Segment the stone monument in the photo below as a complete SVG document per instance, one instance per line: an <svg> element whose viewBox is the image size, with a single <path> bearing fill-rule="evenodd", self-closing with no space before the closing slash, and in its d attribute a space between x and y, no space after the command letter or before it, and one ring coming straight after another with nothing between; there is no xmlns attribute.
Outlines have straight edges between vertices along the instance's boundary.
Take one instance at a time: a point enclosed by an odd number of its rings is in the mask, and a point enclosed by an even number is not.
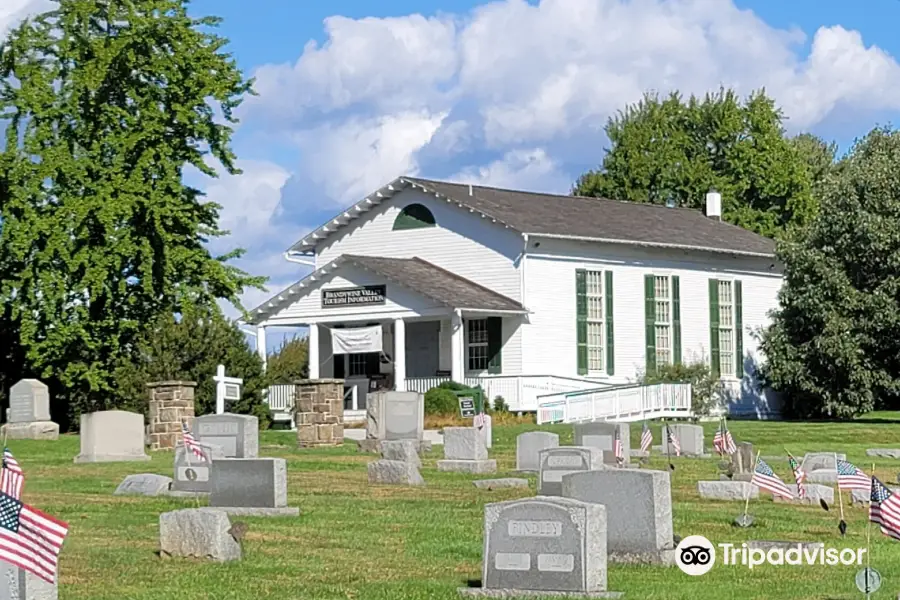
<svg viewBox="0 0 900 600"><path fill-rule="evenodd" d="M3 562L0 566L0 600L58 600L58 583L50 583L16 566Z"/></svg>
<svg viewBox="0 0 900 600"><path fill-rule="evenodd" d="M285 458L226 459L213 460L210 472L210 485L209 506L220 509L231 515L270 516L299 516L299 508L287 506L287 479Z"/></svg>
<svg viewBox="0 0 900 600"><path fill-rule="evenodd" d="M488 458L488 454L483 433L475 427L447 427L443 429L444 441L444 460L437 461L437 469L441 471L452 471L483 474L496 472L496 460Z"/></svg>
<svg viewBox="0 0 900 600"><path fill-rule="evenodd" d="M547 496L560 496L562 492L562 477L568 474L583 471L604 468L602 453L600 449L593 447L562 446L555 448L549 448L539 452L538 495Z"/></svg>
<svg viewBox="0 0 900 600"><path fill-rule="evenodd" d="M49 395L48 386L36 379L23 379L10 388L10 407L8 413L8 423L4 424L0 430L0 435L4 435L8 439L57 440L59 435L59 425L51 420L49 405Z"/></svg>
<svg viewBox="0 0 900 600"><path fill-rule="evenodd" d="M80 420L80 437L81 453L73 459L75 463L113 462L149 461L150 457L145 452L145 432L143 415L125 411L113 410L82 414Z"/></svg>
<svg viewBox="0 0 900 600"><path fill-rule="evenodd" d="M628 423L602 422L587 422L573 424L574 446L595 447L603 451L603 463L615 465L617 461L614 450L615 435L618 430L623 446L623 462L627 465L630 461L630 427Z"/></svg>
<svg viewBox="0 0 900 600"><path fill-rule="evenodd" d="M221 447L225 458L256 458L258 454L258 438L259 432L258 419L254 416L228 413L213 415L204 415L195 419L193 427L193 433L197 441Z"/></svg>
<svg viewBox="0 0 900 600"><path fill-rule="evenodd" d="M202 460L192 453L188 452L186 448L182 445L176 448L174 459L174 474L171 489L177 495L201 495L210 493L210 474L212 463L216 460L225 458L223 449L217 445L197 443L207 460Z"/></svg>
<svg viewBox="0 0 900 600"><path fill-rule="evenodd" d="M431 450L432 443L424 440L424 396L417 392L380 391L368 394L366 404L366 438L357 442L359 450L363 452L381 452L380 444L384 440L409 440L415 443L420 454Z"/></svg>
<svg viewBox="0 0 900 600"><path fill-rule="evenodd" d="M539 454L541 450L559 447L559 436L553 433L542 431L531 431L517 435L516 446L516 470L524 472L538 472L540 468L540 463Z"/></svg>

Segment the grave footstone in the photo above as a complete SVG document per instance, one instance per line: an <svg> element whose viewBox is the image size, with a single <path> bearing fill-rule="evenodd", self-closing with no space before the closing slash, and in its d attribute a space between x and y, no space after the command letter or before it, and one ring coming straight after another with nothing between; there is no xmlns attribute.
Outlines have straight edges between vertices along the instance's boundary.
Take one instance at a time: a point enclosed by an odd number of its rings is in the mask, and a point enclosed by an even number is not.
<svg viewBox="0 0 900 600"><path fill-rule="evenodd" d="M531 595L598 597L617 597L621 595L607 592L607 516L604 506L565 498L537 497L485 505L482 588L460 588L460 594L466 596L501 597L508 598Z"/></svg>
<svg viewBox="0 0 900 600"><path fill-rule="evenodd" d="M208 559L220 562L239 560L241 556L241 546L231 533L231 523L226 511L210 508L194 508L162 513L159 518L160 538L160 550L162 555L168 557L188 557Z"/></svg>
<svg viewBox="0 0 900 600"><path fill-rule="evenodd" d="M830 486L811 483L804 483L805 498L800 498L798 494L797 484L786 484L793 494L793 499L787 499L774 495L774 502L779 503L791 503L809 505L819 505L822 499L829 505L835 501L835 492L834 488Z"/></svg>
<svg viewBox="0 0 900 600"><path fill-rule="evenodd" d="M266 458L240 459L224 458L213 461L210 473L210 485L209 506L221 509L231 515L274 516L295 516L299 514L299 508L287 506L287 487L286 460L279 458Z"/></svg>
<svg viewBox="0 0 900 600"><path fill-rule="evenodd" d="M602 459L602 451L597 448L591 447L563 446L555 448L549 448L539 451L538 495L545 496L559 496L562 492L562 476L572 473L603 468Z"/></svg>
<svg viewBox="0 0 900 600"><path fill-rule="evenodd" d="M878 448L874 449L866 449L866 455L871 457L875 457L896 459L900 459L900 449Z"/></svg>
<svg viewBox="0 0 900 600"><path fill-rule="evenodd" d="M172 483L172 479L163 475L147 473L130 475L122 481L114 492L114 495L128 495L157 496L166 494L169 490Z"/></svg>
<svg viewBox="0 0 900 600"><path fill-rule="evenodd" d="M532 431L518 435L516 442L516 470L523 472L538 472L540 469L540 460L539 453L541 450L559 447L559 436L553 433L542 431Z"/></svg>
<svg viewBox="0 0 900 600"><path fill-rule="evenodd" d="M675 456L675 448L670 446L667 451L668 439L666 432L666 427L670 427L678 440L681 448L681 456L694 457L704 457L709 456L705 453L704 444L704 434L702 426L696 425L677 423L679 424L669 424L663 427L662 434L663 443L662 450L664 454L668 451L671 456Z"/></svg>
<svg viewBox="0 0 900 600"><path fill-rule="evenodd" d="M143 415L125 411L113 410L82 414L80 420L80 439L81 453L73 459L75 463L146 461L152 460L145 452L145 431Z"/></svg>
<svg viewBox="0 0 900 600"><path fill-rule="evenodd" d="M599 504L605 506L607 519L607 549L610 562L649 564L674 565L675 557L673 534L670 477L668 472L631 469L605 469L569 474L562 477L562 497Z"/></svg>
<svg viewBox="0 0 900 600"><path fill-rule="evenodd" d="M48 387L40 381L35 379L23 379L10 388L9 407L7 414L8 422L0 428L0 432L7 439L21 439L54 440L58 439L59 433L59 425L51 421L49 406L49 394Z"/></svg>
<svg viewBox="0 0 900 600"><path fill-rule="evenodd" d="M615 434L617 429L622 440L624 452L624 463L628 464L631 458L630 437L630 425L626 423L602 422L588 422L573 424L574 446L595 447L603 451L603 463L613 465L617 464L614 449Z"/></svg>
<svg viewBox="0 0 900 600"><path fill-rule="evenodd" d="M701 499L723 501L744 501L748 498L756 500L759 496L759 488L748 481L736 481L727 480L723 481L698 481L698 492Z"/></svg>
<svg viewBox="0 0 900 600"><path fill-rule="evenodd" d="M437 461L437 468L441 471L451 471L471 473L496 473L496 461L488 458L487 450L483 434L476 427L448 427L443 429L444 435L444 460Z"/></svg>
<svg viewBox="0 0 900 600"><path fill-rule="evenodd" d="M220 446L226 458L257 458L259 445L258 438L259 432L258 419L254 416L228 413L213 415L205 415L194 419L194 434L197 440L205 443Z"/></svg>
<svg viewBox="0 0 900 600"><path fill-rule="evenodd" d="M417 464L408 461L390 460L384 459L372 462L367 465L368 483L374 485L393 485L424 486L425 482L420 473Z"/></svg>
<svg viewBox="0 0 900 600"><path fill-rule="evenodd" d="M0 565L0 600L58 600L58 583L49 583L30 573L3 561Z"/></svg>
<svg viewBox="0 0 900 600"><path fill-rule="evenodd" d="M212 463L216 460L225 458L223 449L217 445L202 443L197 443L208 460L203 460L191 453L182 445L177 447L174 454L174 476L171 490L177 495L197 495L208 494L211 488L210 475Z"/></svg>
<svg viewBox="0 0 900 600"><path fill-rule="evenodd" d="M508 488L528 488L528 480L523 478L499 478L497 479L491 479L477 480L472 483L479 489L486 489L490 490Z"/></svg>
<svg viewBox="0 0 900 600"><path fill-rule="evenodd" d="M418 454L416 441L412 440L386 440L381 443L381 449L382 457L386 460L408 462L413 464L417 467L421 466L421 460Z"/></svg>
<svg viewBox="0 0 900 600"><path fill-rule="evenodd" d="M813 483L831 485L837 484L836 459L842 460L846 460L846 454L826 452L806 453L801 463L801 468L807 475L806 482Z"/></svg>

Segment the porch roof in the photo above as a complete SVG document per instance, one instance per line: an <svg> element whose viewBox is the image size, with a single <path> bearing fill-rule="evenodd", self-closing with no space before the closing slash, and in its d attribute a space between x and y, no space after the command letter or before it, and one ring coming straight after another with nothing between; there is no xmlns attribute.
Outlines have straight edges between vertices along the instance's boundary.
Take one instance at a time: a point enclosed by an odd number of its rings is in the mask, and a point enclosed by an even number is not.
<svg viewBox="0 0 900 600"><path fill-rule="evenodd" d="M259 324L291 304L333 275L339 266L348 264L370 272L402 286L449 308L474 311L525 313L529 312L521 303L418 257L404 259L376 256L342 255L252 310L244 321L249 324Z"/></svg>

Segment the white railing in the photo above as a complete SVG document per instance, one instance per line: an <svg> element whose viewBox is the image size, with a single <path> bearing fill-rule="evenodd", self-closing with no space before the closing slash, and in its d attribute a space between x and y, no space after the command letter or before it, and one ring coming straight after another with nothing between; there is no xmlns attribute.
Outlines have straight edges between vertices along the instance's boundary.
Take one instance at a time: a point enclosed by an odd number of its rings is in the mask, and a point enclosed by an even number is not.
<svg viewBox="0 0 900 600"><path fill-rule="evenodd" d="M468 386L481 386L485 392L486 399L492 402L497 396L501 396L512 411L534 411L538 409L538 398L545 395L591 389L596 389L604 384L598 381L586 379L551 375L486 375L475 377L465 377L461 383ZM413 377L406 380L407 390L423 393L445 382L451 381L451 377Z"/></svg>
<svg viewBox="0 0 900 600"><path fill-rule="evenodd" d="M295 386L291 384L270 385L266 393L266 401L270 409L274 413L285 413L290 414L293 410L294 402Z"/></svg>
<svg viewBox="0 0 900 600"><path fill-rule="evenodd" d="M542 395L538 399L537 420L538 424L553 423L565 423L601 420L628 422L657 418L689 417L691 413L691 384L657 384L646 386L634 385L593 389Z"/></svg>

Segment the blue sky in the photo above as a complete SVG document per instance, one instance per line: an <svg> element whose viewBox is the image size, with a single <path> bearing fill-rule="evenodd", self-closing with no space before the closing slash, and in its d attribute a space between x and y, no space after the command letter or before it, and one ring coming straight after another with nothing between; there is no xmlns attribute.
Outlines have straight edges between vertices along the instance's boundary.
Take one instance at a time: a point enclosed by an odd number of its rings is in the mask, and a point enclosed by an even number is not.
<svg viewBox="0 0 900 600"><path fill-rule="evenodd" d="M223 207L222 223L233 235L215 242L215 251L241 246L249 251L239 264L249 272L270 276L269 292L248 291L243 300L249 308L307 274L308 268L281 259L288 246L338 211L398 175L408 174L565 193L578 174L600 163L607 142L602 130L608 116L649 90L701 93L725 84L745 93L764 86L785 111L790 132L810 131L846 147L876 124L897 121L900 103L900 41L894 33L900 20L900 0L868 0L859 4L826 0L508 0L487 3L470 0L332 0L324 3L293 0L193 0L193 13L223 16L222 32L246 75L256 77L258 96L245 101L234 143L244 174L210 181L187 175ZM2 0L0 33L23 17L46 8L51 0ZM279 342L280 335L270 335L270 346Z"/></svg>

